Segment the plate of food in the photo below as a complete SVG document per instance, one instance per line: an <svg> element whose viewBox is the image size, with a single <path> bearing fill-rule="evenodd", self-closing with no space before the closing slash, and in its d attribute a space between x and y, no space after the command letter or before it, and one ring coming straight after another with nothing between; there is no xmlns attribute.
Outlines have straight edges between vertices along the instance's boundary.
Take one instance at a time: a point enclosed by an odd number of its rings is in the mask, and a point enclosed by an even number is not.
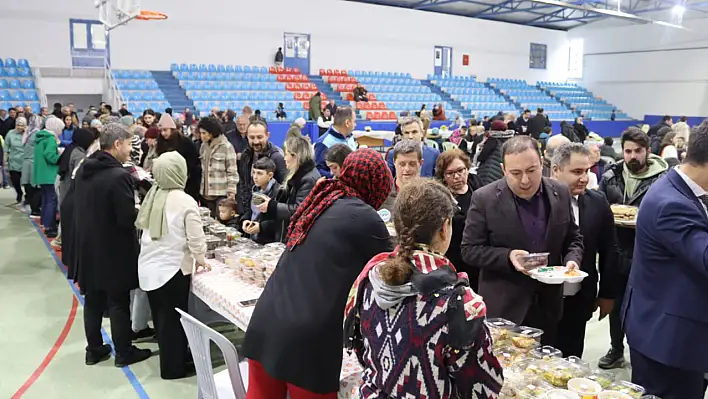
<svg viewBox="0 0 708 399"><path fill-rule="evenodd" d="M638 209L637 207L624 205L615 204L610 206L614 216L615 223L622 226L636 226L636 220Z"/></svg>
<svg viewBox="0 0 708 399"><path fill-rule="evenodd" d="M562 284L566 282L571 283L578 283L588 276L586 272L576 269L569 269L564 266L548 266L528 271L530 277L546 284Z"/></svg>

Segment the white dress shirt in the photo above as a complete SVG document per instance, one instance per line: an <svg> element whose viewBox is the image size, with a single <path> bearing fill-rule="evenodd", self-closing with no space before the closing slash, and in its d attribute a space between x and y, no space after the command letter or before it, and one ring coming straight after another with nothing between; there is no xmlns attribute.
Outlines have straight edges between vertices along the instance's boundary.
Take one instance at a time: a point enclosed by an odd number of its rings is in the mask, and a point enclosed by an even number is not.
<svg viewBox="0 0 708 399"><path fill-rule="evenodd" d="M707 215L708 215L708 209L703 201L700 200L700 197L703 196L708 195L708 192L705 190L689 177L682 171L680 165L674 169L684 181L698 199Z"/></svg>
<svg viewBox="0 0 708 399"><path fill-rule="evenodd" d="M565 282L563 288L563 296L572 296L578 293L581 288L581 283L569 283ZM576 195L571 198L571 202L572 210L575 222L579 228L579 204L578 202L579 196ZM577 266L580 267L580 265Z"/></svg>

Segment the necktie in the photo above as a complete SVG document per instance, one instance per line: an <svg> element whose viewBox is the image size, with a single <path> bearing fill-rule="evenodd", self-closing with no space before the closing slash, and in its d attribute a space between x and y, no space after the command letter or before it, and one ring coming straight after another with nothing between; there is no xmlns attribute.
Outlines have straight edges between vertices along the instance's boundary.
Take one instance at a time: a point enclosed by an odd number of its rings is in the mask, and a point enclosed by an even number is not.
<svg viewBox="0 0 708 399"><path fill-rule="evenodd" d="M703 204L705 206L708 208L708 194L705 194L698 197L698 198Z"/></svg>

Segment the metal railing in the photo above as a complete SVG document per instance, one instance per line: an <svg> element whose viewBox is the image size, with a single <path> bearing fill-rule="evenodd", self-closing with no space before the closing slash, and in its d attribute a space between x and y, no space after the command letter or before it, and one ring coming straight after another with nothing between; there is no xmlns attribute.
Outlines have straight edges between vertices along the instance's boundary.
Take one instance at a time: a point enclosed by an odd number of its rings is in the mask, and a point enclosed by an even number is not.
<svg viewBox="0 0 708 399"><path fill-rule="evenodd" d="M36 88L40 102L42 107L47 107L48 105L46 93L44 91L42 81L42 74L40 68L36 67L31 68L35 83Z"/></svg>
<svg viewBox="0 0 708 399"><path fill-rule="evenodd" d="M105 97L106 102L112 105L113 109L118 109L123 104L128 104L127 100L125 100L115 78L113 76L111 68L107 60L105 61L104 68L104 81L105 87L104 91Z"/></svg>

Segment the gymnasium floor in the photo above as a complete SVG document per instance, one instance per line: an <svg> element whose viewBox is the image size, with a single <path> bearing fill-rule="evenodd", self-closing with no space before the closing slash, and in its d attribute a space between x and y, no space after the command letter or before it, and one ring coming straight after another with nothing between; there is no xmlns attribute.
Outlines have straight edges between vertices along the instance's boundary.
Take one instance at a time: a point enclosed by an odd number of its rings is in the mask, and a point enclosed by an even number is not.
<svg viewBox="0 0 708 399"><path fill-rule="evenodd" d="M13 202L13 190L0 190L0 305L0 355L3 360L0 367L0 398L25 399L84 398L120 399L134 398L196 399L196 381L194 377L178 381L162 381L159 376L159 366L157 357L122 370L113 367L113 359L91 367L84 366L84 338L81 303L77 303L75 293L51 254L46 243L26 215L7 205ZM609 345L608 325L606 320L601 322L593 321L589 324L585 359L595 364L597 359L605 353ZM137 345L157 350L156 343ZM104 330L110 332L108 320L104 318ZM627 370L619 370L620 376L627 378Z"/></svg>

